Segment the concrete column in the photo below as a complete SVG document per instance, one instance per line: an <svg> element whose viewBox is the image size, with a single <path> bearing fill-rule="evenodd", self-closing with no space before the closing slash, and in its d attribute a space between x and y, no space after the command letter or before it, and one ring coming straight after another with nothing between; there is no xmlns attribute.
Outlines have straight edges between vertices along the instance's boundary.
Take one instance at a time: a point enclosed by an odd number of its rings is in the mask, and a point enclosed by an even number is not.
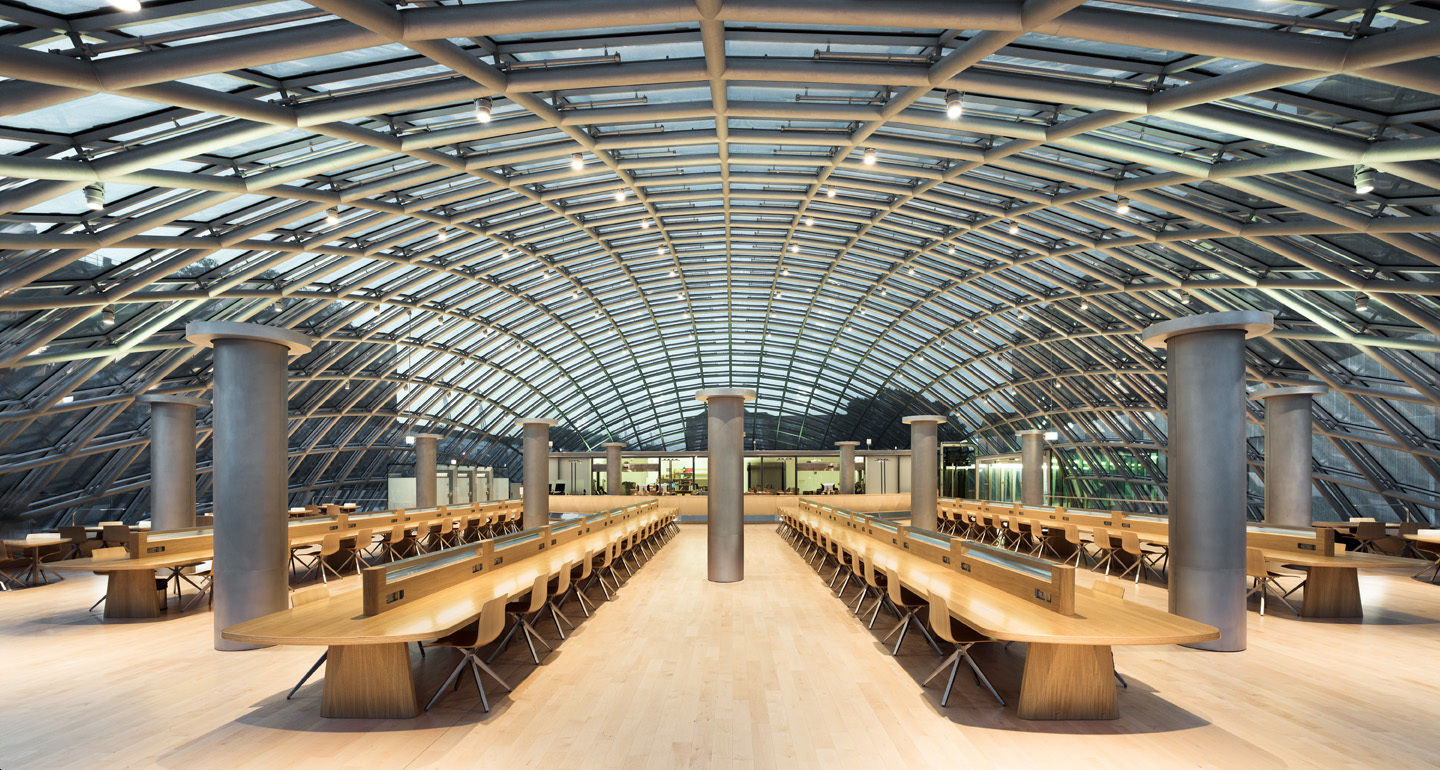
<svg viewBox="0 0 1440 770"><path fill-rule="evenodd" d="M621 442L609 442L602 445L606 451L606 494L611 495L620 495L624 493L622 479L622 456L621 451L625 444Z"/></svg>
<svg viewBox="0 0 1440 770"><path fill-rule="evenodd" d="M855 451L860 442L856 441L841 441L834 444L840 448L840 478L839 493L844 494L854 494L855 480Z"/></svg>
<svg viewBox="0 0 1440 770"><path fill-rule="evenodd" d="M515 422L523 430L523 503L522 528L527 529L547 526L549 522L549 448L548 429L558 424L556 420L541 418L521 418Z"/></svg>
<svg viewBox="0 0 1440 770"><path fill-rule="evenodd" d="M477 469L472 468L468 471L469 503L475 503L480 502L479 495L479 473Z"/></svg>
<svg viewBox="0 0 1440 770"><path fill-rule="evenodd" d="M938 426L946 422L945 415L916 415L902 418L902 423L911 425L911 526L934 530L938 527Z"/></svg>
<svg viewBox="0 0 1440 770"><path fill-rule="evenodd" d="M196 409L211 405L205 399L177 395L143 394L136 401L151 405L150 456L151 524L153 531L195 527L196 468Z"/></svg>
<svg viewBox="0 0 1440 770"><path fill-rule="evenodd" d="M437 442L440 436L435 434L414 434L414 465L416 510L437 507L438 488L437 479Z"/></svg>
<svg viewBox="0 0 1440 770"><path fill-rule="evenodd" d="M457 498L456 492L458 479L458 468L454 465L449 465L447 473L447 493L448 499L445 504L450 505L456 504Z"/></svg>
<svg viewBox="0 0 1440 770"><path fill-rule="evenodd" d="M1023 505L1044 506L1044 482L1046 471L1044 459L1044 431L1032 429L1020 431L1016 434L1022 439L1021 458L1021 501Z"/></svg>
<svg viewBox="0 0 1440 770"><path fill-rule="evenodd" d="M713 582L727 583L742 581L744 574L744 403L755 398L755 390L736 388L700 390L695 397L707 404L708 481L707 516L708 579Z"/></svg>
<svg viewBox="0 0 1440 770"><path fill-rule="evenodd" d="M1142 341L1151 347L1167 347L1169 549L1169 611L1218 627L1221 639L1190 645L1198 648L1219 651L1240 651L1246 648L1246 549L1245 339L1268 333L1274 327L1272 314L1255 311L1230 311L1192 316L1158 323L1142 331Z"/></svg>
<svg viewBox="0 0 1440 770"><path fill-rule="evenodd" d="M220 633L228 626L288 608L287 447L287 358L310 351L311 339L295 331L258 324L229 322L194 322L185 329L188 342L214 348L213 409L214 588L213 637L216 650L239 650L265 646L224 640Z"/></svg>
<svg viewBox="0 0 1440 770"><path fill-rule="evenodd" d="M1312 403L1314 396L1328 392L1328 387L1322 384L1307 384L1263 388L1251 392L1250 399L1265 401L1264 482L1266 523L1285 526L1310 527L1312 520Z"/></svg>

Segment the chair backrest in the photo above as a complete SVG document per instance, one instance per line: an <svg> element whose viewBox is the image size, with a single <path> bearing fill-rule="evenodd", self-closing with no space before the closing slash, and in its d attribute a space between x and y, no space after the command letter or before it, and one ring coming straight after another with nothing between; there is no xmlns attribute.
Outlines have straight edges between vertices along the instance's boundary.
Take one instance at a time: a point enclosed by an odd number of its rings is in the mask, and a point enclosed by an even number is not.
<svg viewBox="0 0 1440 770"><path fill-rule="evenodd" d="M506 623L505 606L508 598L503 594L486 601L482 607L480 616L478 620L475 646L485 645L499 637L503 631Z"/></svg>
<svg viewBox="0 0 1440 770"><path fill-rule="evenodd" d="M116 546L112 547L98 548L91 553L91 557L96 560L111 559L122 559L127 557L127 549L123 546Z"/></svg>
<svg viewBox="0 0 1440 770"><path fill-rule="evenodd" d="M57 529L60 536L76 544L81 544L85 542L88 536L85 527L81 526L61 526Z"/></svg>
<svg viewBox="0 0 1440 770"><path fill-rule="evenodd" d="M536 581L532 587L530 594L530 604L527 613L533 613L538 611L543 608L548 597L547 591L550 575L542 573L537 576Z"/></svg>
<svg viewBox="0 0 1440 770"><path fill-rule="evenodd" d="M1064 538L1067 543L1078 546L1081 542L1078 526L1073 523L1067 523L1063 525Z"/></svg>
<svg viewBox="0 0 1440 770"><path fill-rule="evenodd" d="M903 604L903 597L900 582L896 573L887 567L881 567L886 576L886 591L891 601L897 605Z"/></svg>
<svg viewBox="0 0 1440 770"><path fill-rule="evenodd" d="M1248 547L1246 550L1246 575L1253 578L1261 578L1268 577L1269 575L1263 550L1256 547Z"/></svg>
<svg viewBox="0 0 1440 770"><path fill-rule="evenodd" d="M573 561L567 561L562 566L558 573L557 580L556 595L562 595L569 590L571 579L571 574L575 565Z"/></svg>
<svg viewBox="0 0 1440 770"><path fill-rule="evenodd" d="M1113 550L1113 544L1111 538L1112 533L1109 529L1102 527L1094 527L1092 530L1092 539L1096 547L1106 551Z"/></svg>
<svg viewBox="0 0 1440 770"><path fill-rule="evenodd" d="M291 592L291 604L292 608L297 607L330 597L330 590L328 585L324 584L319 584L297 589Z"/></svg>
<svg viewBox="0 0 1440 770"><path fill-rule="evenodd" d="M866 582L870 586L878 588L879 584L878 580L875 574L875 568L873 560L867 559L864 562L863 576Z"/></svg>
<svg viewBox="0 0 1440 770"><path fill-rule="evenodd" d="M108 542L128 542L130 535L130 528L122 523L106 523L102 525L102 540Z"/></svg>
<svg viewBox="0 0 1440 770"><path fill-rule="evenodd" d="M340 549L340 543L341 533L337 532L324 534L321 545L321 557L337 553Z"/></svg>
<svg viewBox="0 0 1440 770"><path fill-rule="evenodd" d="M1386 528L1384 523L1372 521L1357 523L1354 533L1355 537L1362 540L1372 540L1384 538L1386 535Z"/></svg>
<svg viewBox="0 0 1440 770"><path fill-rule="evenodd" d="M1125 589L1122 585L1108 581L1098 580L1092 585L1092 592L1097 595L1118 600L1124 597Z"/></svg>
<svg viewBox="0 0 1440 770"><path fill-rule="evenodd" d="M594 559L596 552L594 549L586 551L580 563L580 567L581 571L577 579L583 580L587 578L592 574Z"/></svg>
<svg viewBox="0 0 1440 770"><path fill-rule="evenodd" d="M931 628L939 638L952 644L956 642L952 630L952 623L948 608L948 604L944 598L933 592L928 592L927 596L929 605L928 615Z"/></svg>
<svg viewBox="0 0 1440 770"><path fill-rule="evenodd" d="M1138 556L1141 551L1139 538L1137 533L1133 531L1121 531L1121 545L1122 549L1125 553Z"/></svg>
<svg viewBox="0 0 1440 770"><path fill-rule="evenodd" d="M1419 522L1403 522L1398 526L1397 534L1402 536L1419 532L1420 528Z"/></svg>
<svg viewBox="0 0 1440 770"><path fill-rule="evenodd" d="M101 521L97 524L102 527L111 526L124 526L124 522L117 520L111 520L107 521Z"/></svg>

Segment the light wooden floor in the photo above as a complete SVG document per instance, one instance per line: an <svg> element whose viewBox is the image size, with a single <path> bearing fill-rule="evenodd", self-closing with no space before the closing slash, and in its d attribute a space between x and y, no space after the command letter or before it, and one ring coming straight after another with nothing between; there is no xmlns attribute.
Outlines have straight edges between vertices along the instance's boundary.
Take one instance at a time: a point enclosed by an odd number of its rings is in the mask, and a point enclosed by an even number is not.
<svg viewBox="0 0 1440 770"><path fill-rule="evenodd" d="M421 719L398 721L324 720L318 717L318 679L287 703L283 695L320 651L290 647L224 654L211 650L210 614L201 611L156 622L103 623L84 610L103 588L98 578L72 577L63 583L0 595L0 767L329 767L666 768L689 767L831 768L1082 767L1128 768L1433 767L1440 759L1440 588L1399 577L1361 577L1369 614L1366 624L1301 622L1282 615L1250 616L1250 650L1234 655L1171 648L1116 649L1117 667L1132 685L1119 695L1123 718L1109 723L1037 723L1020 721L962 675L948 709L938 708L938 689L917 684L936 661L919 640L893 659L768 525L747 527L747 580L721 586L704 581L704 529L690 526L536 670L519 647L501 656L516 692L492 695L492 714L482 715L470 684ZM1016 695L1023 645L976 656L1004 695ZM426 697L454 665L454 652L435 650L419 669ZM1162 606L1164 591L1142 585L1139 598Z"/></svg>

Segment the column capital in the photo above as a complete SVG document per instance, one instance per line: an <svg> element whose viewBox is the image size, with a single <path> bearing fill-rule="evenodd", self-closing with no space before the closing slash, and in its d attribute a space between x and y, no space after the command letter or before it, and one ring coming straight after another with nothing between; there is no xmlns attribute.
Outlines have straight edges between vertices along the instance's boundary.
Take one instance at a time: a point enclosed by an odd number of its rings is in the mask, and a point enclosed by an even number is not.
<svg viewBox="0 0 1440 770"><path fill-rule="evenodd" d="M627 445L623 442L606 442L601 445L602 447L607 449L614 448L623 448Z"/></svg>
<svg viewBox="0 0 1440 770"><path fill-rule="evenodd" d="M862 443L859 441L838 441L834 442L835 446L840 447L858 447Z"/></svg>
<svg viewBox="0 0 1440 770"><path fill-rule="evenodd" d="M696 393L696 399L703 402L707 402L712 398L735 397L742 398L745 402L755 400L757 392L753 389L743 388L717 388L715 389L707 389L701 390Z"/></svg>
<svg viewBox="0 0 1440 770"><path fill-rule="evenodd" d="M1198 314L1159 322L1145 328L1140 334L1142 343L1150 347L1165 347L1171 338L1187 334L1230 329L1244 331L1247 339L1267 334L1275 328L1273 314L1261 311L1223 311L1219 312Z"/></svg>
<svg viewBox="0 0 1440 770"><path fill-rule="evenodd" d="M213 347L217 340L228 339L241 339L268 342L286 347L291 355L301 355L310 351L314 343L310 337L292 329L254 323L219 321L196 321L186 325L186 340L192 344L205 347Z"/></svg>
<svg viewBox="0 0 1440 770"><path fill-rule="evenodd" d="M931 423L942 424L947 422L947 417L942 415L910 415L902 418L901 422L904 424L927 423Z"/></svg>
<svg viewBox="0 0 1440 770"><path fill-rule="evenodd" d="M1042 436L1048 431L1041 429L1026 429L1024 430L1017 431L1015 435L1022 437L1029 435L1037 435Z"/></svg>
<svg viewBox="0 0 1440 770"><path fill-rule="evenodd" d="M211 402L203 398L176 394L146 393L136 397L136 402L154 405L166 404L181 405L196 407L211 407Z"/></svg>
<svg viewBox="0 0 1440 770"><path fill-rule="evenodd" d="M423 433L413 433L409 435L417 440L437 440L443 437L441 434Z"/></svg>
<svg viewBox="0 0 1440 770"><path fill-rule="evenodd" d="M1250 391L1247 395L1248 400L1261 400L1278 397L1295 396L1317 396L1330 392L1327 385L1316 383L1305 383L1292 385L1264 387Z"/></svg>
<svg viewBox="0 0 1440 770"><path fill-rule="evenodd" d="M527 425L538 424L544 425L548 427L554 427L558 425L558 421L549 418L529 417L515 418L515 425L518 427L523 427Z"/></svg>

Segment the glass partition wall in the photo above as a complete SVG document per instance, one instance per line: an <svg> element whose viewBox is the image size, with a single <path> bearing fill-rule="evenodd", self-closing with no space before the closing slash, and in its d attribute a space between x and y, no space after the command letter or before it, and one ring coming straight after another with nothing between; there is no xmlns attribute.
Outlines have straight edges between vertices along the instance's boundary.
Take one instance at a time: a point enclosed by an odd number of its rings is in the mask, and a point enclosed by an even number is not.
<svg viewBox="0 0 1440 770"><path fill-rule="evenodd" d="M552 457L550 464L550 485L553 494L639 494L670 495L705 494L708 489L708 457L703 454L647 454L622 457L621 490L606 490L606 458L601 455L565 453ZM838 493L842 481L838 453L795 455L766 452L745 457L745 490L752 494L823 494ZM857 491L864 491L864 457L857 457L856 469ZM899 455L904 455L908 464L908 452L890 452L887 461L899 469ZM889 491L894 492L896 484L892 479Z"/></svg>

